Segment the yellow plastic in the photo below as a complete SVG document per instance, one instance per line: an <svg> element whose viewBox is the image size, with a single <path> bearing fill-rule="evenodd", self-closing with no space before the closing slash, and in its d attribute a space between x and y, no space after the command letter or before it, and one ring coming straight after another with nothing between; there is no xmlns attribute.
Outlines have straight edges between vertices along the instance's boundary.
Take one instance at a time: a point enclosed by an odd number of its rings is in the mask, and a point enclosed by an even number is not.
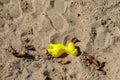
<svg viewBox="0 0 120 80"><path fill-rule="evenodd" d="M78 52L76 48L75 47L74 43L72 42L71 42L67 45L69 46L65 46L62 44L50 44L50 48L48 49L48 53L52 55L54 57L59 57L63 54L66 53L70 55L71 56L77 56Z"/></svg>

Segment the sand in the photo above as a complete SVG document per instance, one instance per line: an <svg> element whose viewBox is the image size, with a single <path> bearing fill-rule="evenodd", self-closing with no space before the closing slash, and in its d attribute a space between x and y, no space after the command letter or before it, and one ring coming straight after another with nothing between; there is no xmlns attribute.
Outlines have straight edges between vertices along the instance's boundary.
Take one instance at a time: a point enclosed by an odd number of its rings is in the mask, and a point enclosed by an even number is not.
<svg viewBox="0 0 120 80"><path fill-rule="evenodd" d="M0 80L120 80L120 24L120 0L0 0ZM83 60L81 55L75 57L67 56L59 58L54 58L50 56L43 54L42 51L43 48L49 48L49 43L61 43L66 45L73 37L77 37L81 42L75 44L80 48L81 53L83 51L87 52L101 62L106 62L104 69L108 74L104 75L99 71L96 70L92 67L86 64ZM36 51L29 51L29 54L35 57L35 59L18 58L9 53L7 50L10 45L18 51L24 50L24 45L23 40L28 37L30 40L30 44L35 46ZM68 60L72 62L70 64L63 65L57 62L61 60L64 61ZM33 27L33 35L28 35L28 29Z"/></svg>

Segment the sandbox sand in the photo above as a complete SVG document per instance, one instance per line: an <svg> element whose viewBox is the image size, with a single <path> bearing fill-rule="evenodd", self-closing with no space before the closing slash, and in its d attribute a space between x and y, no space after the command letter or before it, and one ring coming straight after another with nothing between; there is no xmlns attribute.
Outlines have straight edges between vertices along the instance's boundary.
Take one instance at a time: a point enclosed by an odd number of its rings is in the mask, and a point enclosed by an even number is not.
<svg viewBox="0 0 120 80"><path fill-rule="evenodd" d="M0 80L120 80L120 0L0 0ZM50 56L43 54L41 49L45 48L49 48L49 43L62 43L66 45L73 37L77 37L81 42L75 44L80 48L81 53L83 51L87 52L101 62L106 62L104 69L108 74L104 75L99 71L95 70L95 69L84 62L81 55L74 57L69 56L58 58L53 58ZM13 46L17 51L24 50L24 45L23 41L26 37L30 39L30 44L35 46L36 51L29 51L29 54L35 57L35 59L18 58L9 53L7 50L9 46ZM64 61L68 60L72 62L70 64L63 65L57 62L61 60ZM28 29L33 27L33 35L28 35Z"/></svg>

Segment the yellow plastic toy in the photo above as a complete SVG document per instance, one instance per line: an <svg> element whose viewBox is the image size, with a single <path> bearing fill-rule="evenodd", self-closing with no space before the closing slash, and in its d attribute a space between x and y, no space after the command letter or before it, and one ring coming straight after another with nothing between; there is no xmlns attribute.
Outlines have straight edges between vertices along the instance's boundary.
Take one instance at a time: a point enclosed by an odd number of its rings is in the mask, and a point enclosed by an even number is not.
<svg viewBox="0 0 120 80"><path fill-rule="evenodd" d="M72 42L71 42L67 45L69 46L65 46L62 44L52 44L51 42L50 47L48 50L48 53L52 55L54 57L59 57L63 54L66 53L70 55L71 56L77 56L78 52L76 48L75 47L74 43Z"/></svg>

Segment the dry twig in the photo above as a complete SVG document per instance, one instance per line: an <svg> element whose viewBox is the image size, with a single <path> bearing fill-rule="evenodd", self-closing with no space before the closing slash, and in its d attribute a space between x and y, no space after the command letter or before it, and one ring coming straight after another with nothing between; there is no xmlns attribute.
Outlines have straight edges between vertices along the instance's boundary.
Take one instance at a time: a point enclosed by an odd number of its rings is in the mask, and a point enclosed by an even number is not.
<svg viewBox="0 0 120 80"><path fill-rule="evenodd" d="M14 56L19 57L26 57L27 55L28 54L24 51L20 51L19 53Z"/></svg>
<svg viewBox="0 0 120 80"><path fill-rule="evenodd" d="M11 54L15 55L18 54L16 50L11 46L7 49Z"/></svg>
<svg viewBox="0 0 120 80"><path fill-rule="evenodd" d="M31 42L30 41L30 39L29 38L25 38L24 42L27 43Z"/></svg>
<svg viewBox="0 0 120 80"><path fill-rule="evenodd" d="M11 45L9 49L8 47L8 51L12 54L17 57L25 57L27 53L23 51L19 52L17 52Z"/></svg>
<svg viewBox="0 0 120 80"><path fill-rule="evenodd" d="M73 37L71 41L74 43L80 42L80 40L78 40L75 36L74 39Z"/></svg>
<svg viewBox="0 0 120 80"><path fill-rule="evenodd" d="M25 48L28 50L33 50L34 51L35 50L34 45L25 45Z"/></svg>
<svg viewBox="0 0 120 80"><path fill-rule="evenodd" d="M33 28L29 28L28 34L33 35Z"/></svg>
<svg viewBox="0 0 120 80"><path fill-rule="evenodd" d="M63 65L65 65L71 63L71 61L67 60L65 61L61 60L57 62Z"/></svg>
<svg viewBox="0 0 120 80"><path fill-rule="evenodd" d="M92 56L87 53L88 52L83 52L84 58L84 60L88 62L93 68L99 71L102 71L105 76L106 73L103 69L105 65L105 62L102 62L102 63L97 60Z"/></svg>

